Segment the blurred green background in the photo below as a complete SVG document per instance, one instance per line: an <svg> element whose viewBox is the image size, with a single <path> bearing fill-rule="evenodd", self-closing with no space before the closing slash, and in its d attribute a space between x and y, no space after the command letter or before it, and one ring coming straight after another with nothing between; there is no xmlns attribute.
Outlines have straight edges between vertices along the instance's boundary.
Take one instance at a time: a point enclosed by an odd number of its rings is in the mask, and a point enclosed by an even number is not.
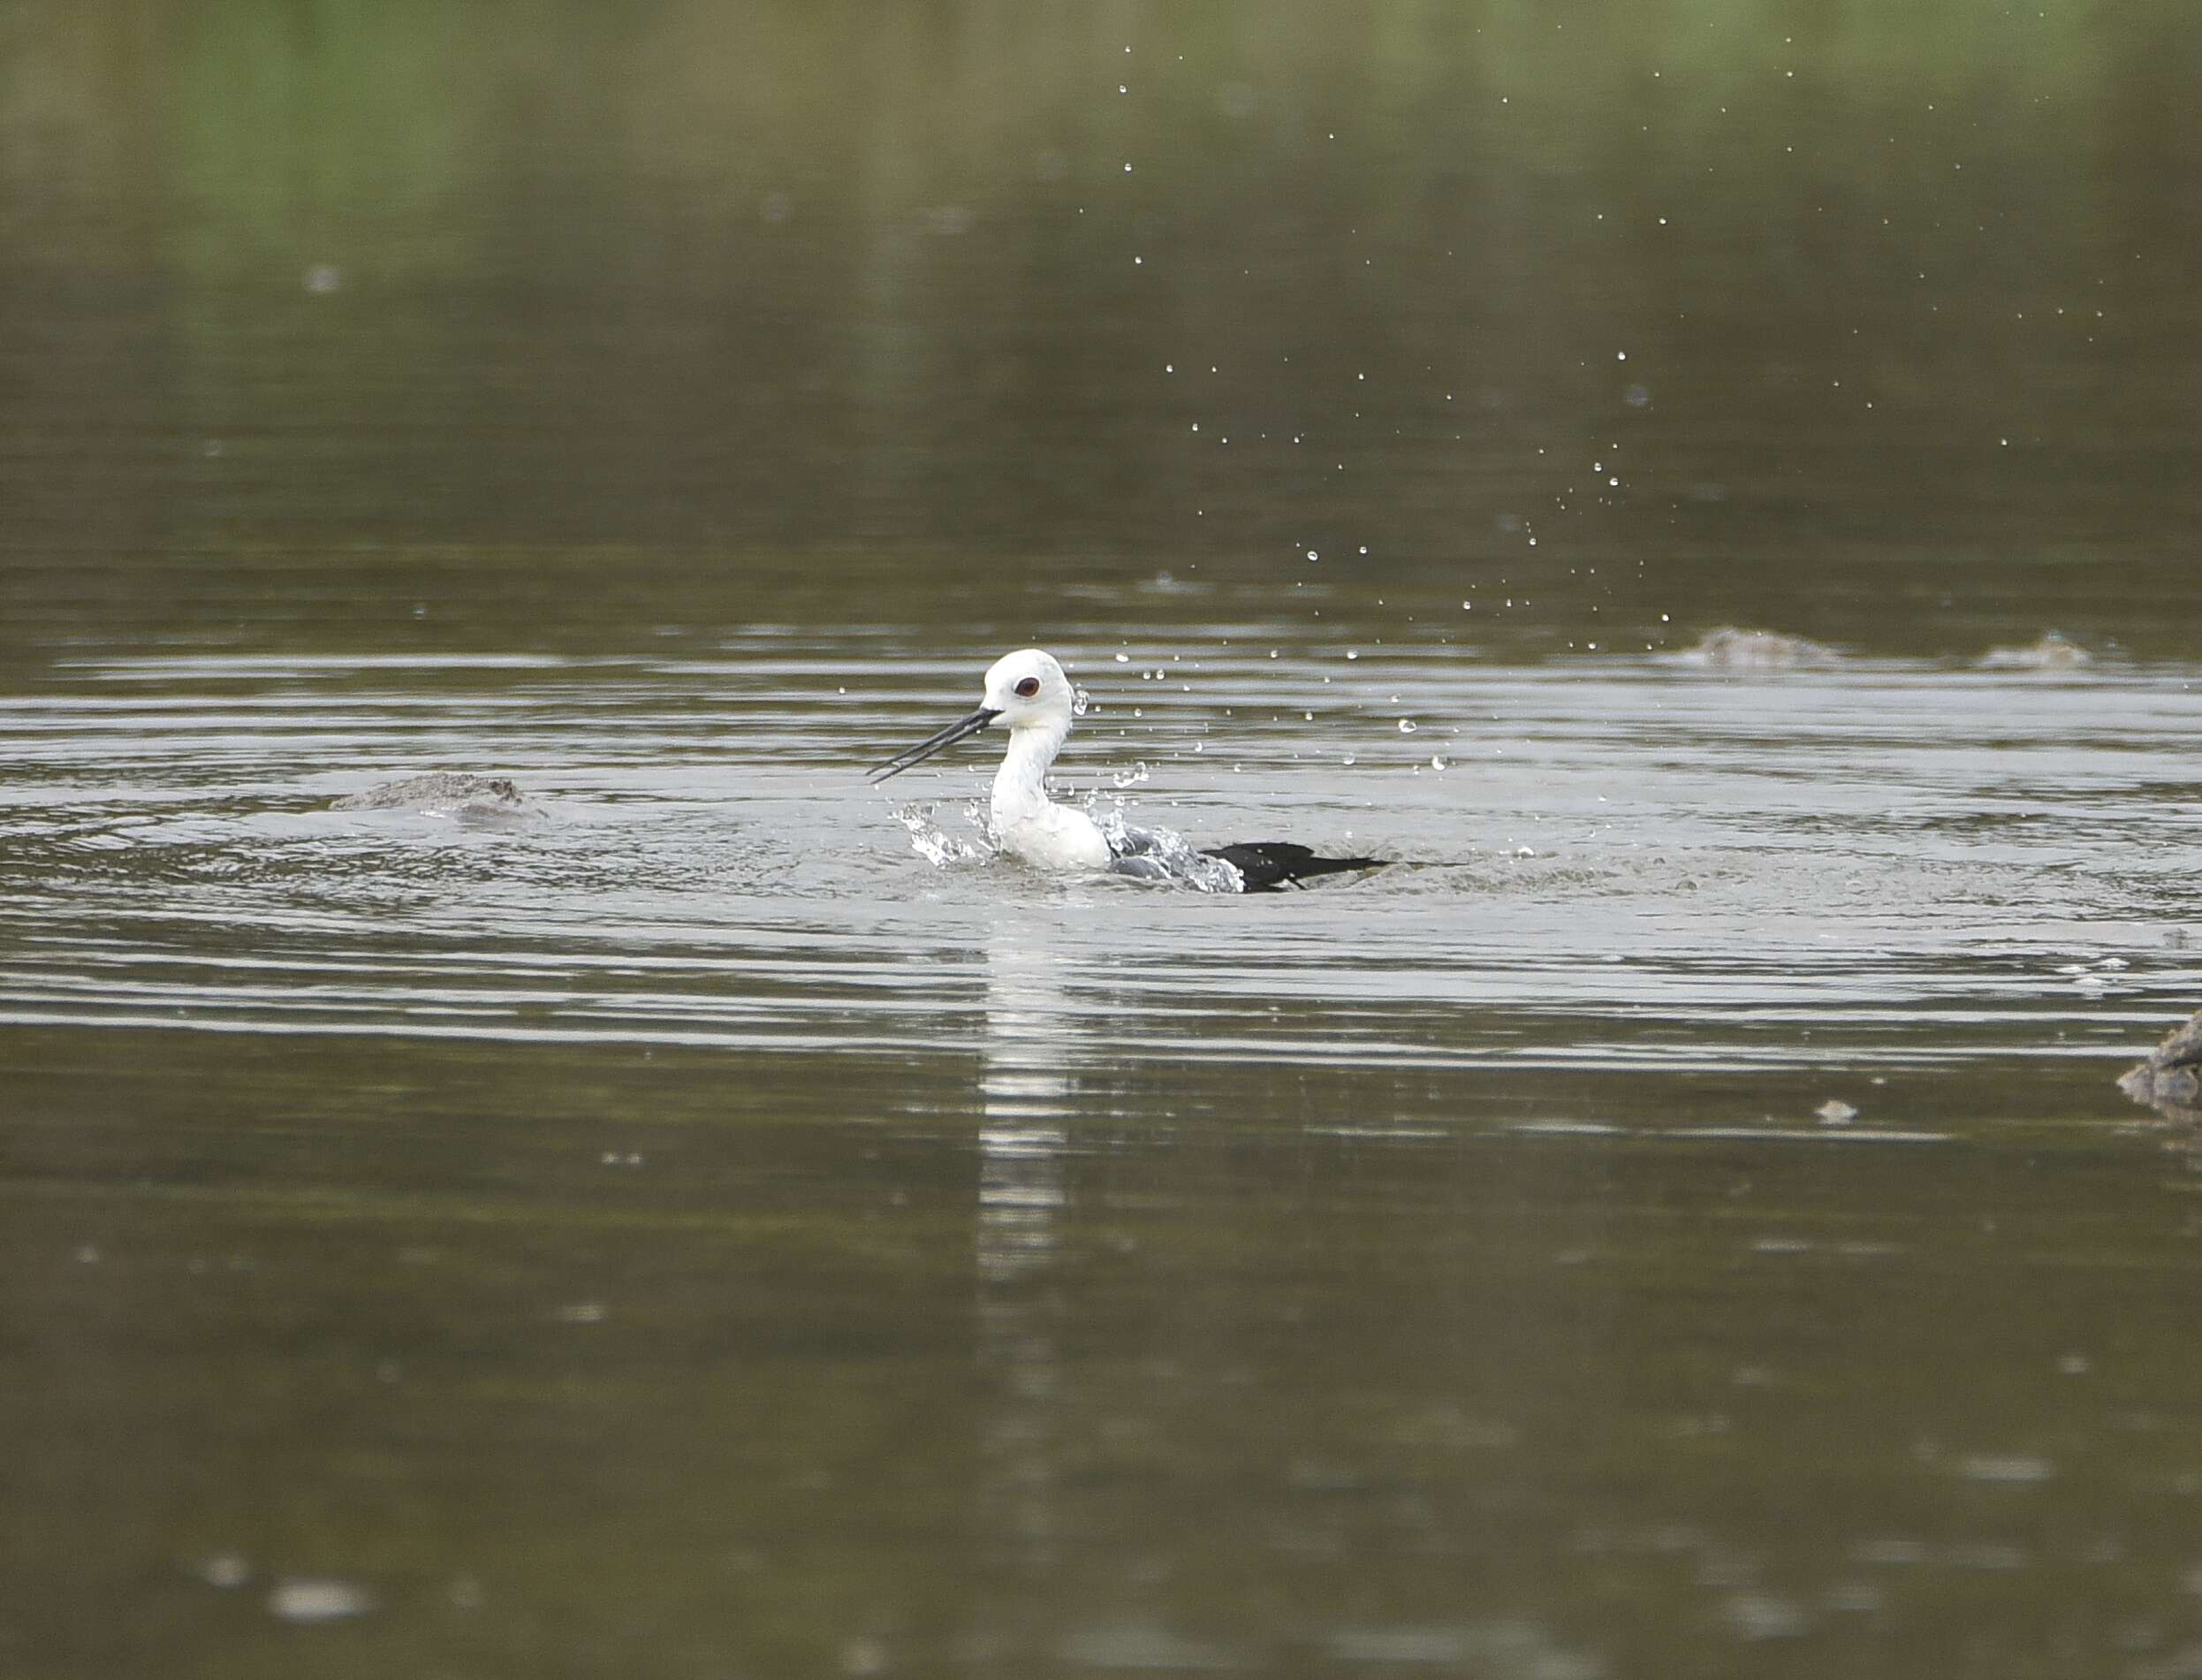
<svg viewBox="0 0 2202 1680"><path fill-rule="evenodd" d="M0 560L18 610L4 651L20 671L58 637L231 633L273 619L278 638L596 645L670 619L991 627L1024 591L1171 574L1270 597L1302 582L1405 628L1498 579L1478 635L1554 650L1605 625L1649 640L1743 616L1892 652L1977 652L1979 637L1935 616L1993 601L2016 622L2168 651L2191 621L2202 136L2191 118L2202 48L2177 7L1490 2L1363 5L15 4L0 11ZM472 598L491 567L503 616Z"/></svg>

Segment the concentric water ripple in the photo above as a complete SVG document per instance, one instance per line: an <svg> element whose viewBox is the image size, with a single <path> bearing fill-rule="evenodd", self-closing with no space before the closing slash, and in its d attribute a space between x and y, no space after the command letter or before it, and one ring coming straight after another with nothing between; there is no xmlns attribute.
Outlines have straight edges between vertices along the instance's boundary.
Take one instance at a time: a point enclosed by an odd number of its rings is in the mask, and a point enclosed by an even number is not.
<svg viewBox="0 0 2202 1680"><path fill-rule="evenodd" d="M883 793L862 785L860 766L959 704L974 677L966 661L892 658L864 637L793 656L775 638L708 658L186 657L73 663L52 691L0 702L0 739L15 770L0 798L0 1022L682 1045L755 1051L968 1050L983 1032L987 987L1006 949L1048 953L1066 1036L1085 1059L1705 1072L2105 1055L2202 983L2186 929L2202 919L2202 888L2174 841L2202 829L2179 790L2202 705L2183 671L2130 668L2062 677L1887 664L1733 677L1652 657L1492 668L1451 647L1268 650L1283 634L1223 625L1140 660L1066 649L1094 703L1061 767L1068 786L1206 841L1287 836L1378 850L1400 866L1345 889L1226 903L1110 881L1044 882L1004 863L932 864L913 854L891 795L926 802L952 834L990 766L977 749ZM513 776L532 802L526 820L480 829L437 813L330 811L331 796L427 767Z"/></svg>

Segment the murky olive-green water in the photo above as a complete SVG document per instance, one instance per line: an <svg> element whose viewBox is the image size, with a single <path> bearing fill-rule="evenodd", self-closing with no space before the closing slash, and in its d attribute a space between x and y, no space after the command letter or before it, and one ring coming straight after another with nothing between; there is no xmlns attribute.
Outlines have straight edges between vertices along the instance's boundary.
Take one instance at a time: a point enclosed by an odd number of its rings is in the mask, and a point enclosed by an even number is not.
<svg viewBox="0 0 2202 1680"><path fill-rule="evenodd" d="M2175 9L1492 4L1449 6L15 5L0 12L0 1675L48 1677L1049 1675L2184 1676L2202 1674L2202 1206L2188 1135L2126 1103L2112 1078L2202 994L2196 434L2200 57ZM1340 886L1244 899L1030 875L973 852L980 742L876 789L861 770L968 710L993 655L1030 642L1059 652L1089 696L1062 787L1204 844L1279 836L1394 860ZM528 809L486 822L330 802L429 768L513 777ZM1701 651L1724 625L1815 638L1794 663L1728 665Z"/></svg>

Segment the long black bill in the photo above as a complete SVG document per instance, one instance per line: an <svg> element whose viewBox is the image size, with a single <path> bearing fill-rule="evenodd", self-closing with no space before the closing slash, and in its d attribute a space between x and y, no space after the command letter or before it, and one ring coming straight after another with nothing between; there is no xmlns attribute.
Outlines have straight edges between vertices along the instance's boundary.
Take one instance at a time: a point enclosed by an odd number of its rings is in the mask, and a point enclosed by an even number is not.
<svg viewBox="0 0 2202 1680"><path fill-rule="evenodd" d="M875 785L911 767L954 743L986 727L999 713L998 710L982 707L918 744L900 752L868 772L868 779Z"/></svg>

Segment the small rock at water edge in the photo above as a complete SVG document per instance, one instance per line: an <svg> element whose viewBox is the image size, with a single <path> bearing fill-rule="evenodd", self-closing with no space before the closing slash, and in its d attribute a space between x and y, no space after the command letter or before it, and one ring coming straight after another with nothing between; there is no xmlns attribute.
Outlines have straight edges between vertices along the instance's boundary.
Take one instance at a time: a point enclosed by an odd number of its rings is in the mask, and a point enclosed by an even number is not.
<svg viewBox="0 0 2202 1680"><path fill-rule="evenodd" d="M2136 1102L2155 1108L2168 1118L2202 1123L2202 1010L2198 1013L2167 1034L2148 1057L2118 1079L2119 1088Z"/></svg>

